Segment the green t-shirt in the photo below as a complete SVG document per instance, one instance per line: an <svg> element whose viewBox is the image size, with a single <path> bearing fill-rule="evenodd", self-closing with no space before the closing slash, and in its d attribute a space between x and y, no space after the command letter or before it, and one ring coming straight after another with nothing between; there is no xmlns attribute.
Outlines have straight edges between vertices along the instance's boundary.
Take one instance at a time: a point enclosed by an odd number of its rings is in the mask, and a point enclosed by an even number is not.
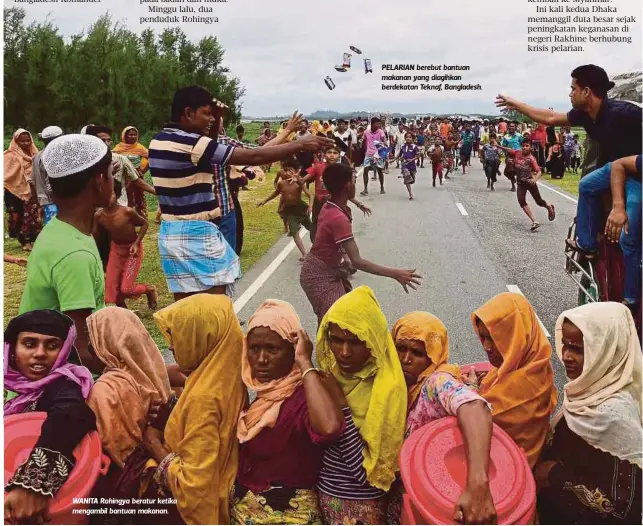
<svg viewBox="0 0 643 526"><path fill-rule="evenodd" d="M61 312L86 309L96 310L104 307L104 294L105 286L103 268L99 253L93 237L85 235L72 226L54 217L44 228L36 240L28 262L26 283L19 310L19 314L40 309L53 309Z"/></svg>

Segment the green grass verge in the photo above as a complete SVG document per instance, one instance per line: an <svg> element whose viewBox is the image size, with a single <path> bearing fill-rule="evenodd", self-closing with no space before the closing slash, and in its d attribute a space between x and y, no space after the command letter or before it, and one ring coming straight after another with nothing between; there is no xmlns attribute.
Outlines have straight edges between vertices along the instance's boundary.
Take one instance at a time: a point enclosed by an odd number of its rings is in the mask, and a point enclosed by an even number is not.
<svg viewBox="0 0 643 526"><path fill-rule="evenodd" d="M272 180L278 165L274 165L265 182L261 183L252 180L249 185L249 191L241 191L240 195L245 221L243 252L241 258L242 269L247 270L258 261L283 234L283 224L277 213L278 200L274 200L264 207L256 208L255 202L268 196L273 191ZM159 291L159 308L163 308L173 302L173 296L168 292L166 280L161 269L157 243L158 225L154 223L155 215L150 206L149 220L150 226L144 241L144 259L138 282L156 285ZM17 314L26 278L26 269L12 264L4 264L4 327ZM129 309L135 310L158 345L165 347L165 342L157 327L144 297L136 301L128 301ZM17 241L5 238L4 253L24 257L25 255Z"/></svg>
<svg viewBox="0 0 643 526"><path fill-rule="evenodd" d="M554 186L560 187L560 188L569 193L578 196L578 186L580 179L581 168L579 168L577 173L575 174L570 171L565 171L565 176L561 179L552 179L550 174L545 174L541 180L545 181Z"/></svg>

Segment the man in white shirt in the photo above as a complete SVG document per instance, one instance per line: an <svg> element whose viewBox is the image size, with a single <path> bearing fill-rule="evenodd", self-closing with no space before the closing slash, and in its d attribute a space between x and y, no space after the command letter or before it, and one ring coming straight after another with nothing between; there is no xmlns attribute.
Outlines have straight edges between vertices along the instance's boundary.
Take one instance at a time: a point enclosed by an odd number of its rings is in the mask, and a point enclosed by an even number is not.
<svg viewBox="0 0 643 526"><path fill-rule="evenodd" d="M396 167L399 168L399 157L401 149L405 142L405 135L406 133L404 124L401 120L398 125L398 129L395 132L393 136L395 143L395 149Z"/></svg>

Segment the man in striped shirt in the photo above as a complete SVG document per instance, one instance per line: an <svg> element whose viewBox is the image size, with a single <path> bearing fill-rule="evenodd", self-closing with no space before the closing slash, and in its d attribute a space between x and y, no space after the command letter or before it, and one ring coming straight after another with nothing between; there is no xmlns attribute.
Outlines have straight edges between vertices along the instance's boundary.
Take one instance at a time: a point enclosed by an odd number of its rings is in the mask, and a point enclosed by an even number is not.
<svg viewBox="0 0 643 526"><path fill-rule="evenodd" d="M232 294L232 286L240 274L239 259L221 233L216 223L222 213L213 188L215 165L247 165L254 166L272 163L303 150L318 151L333 142L328 139L312 136L307 139L286 144L252 149L244 149L219 143L209 137L212 128L218 130L226 106L215 100L210 92L199 86L190 86L178 89L173 99L171 117L173 122L165 126L153 139L149 148L150 171L158 198L163 221L158 240L162 267L170 289L176 300L198 293Z"/></svg>

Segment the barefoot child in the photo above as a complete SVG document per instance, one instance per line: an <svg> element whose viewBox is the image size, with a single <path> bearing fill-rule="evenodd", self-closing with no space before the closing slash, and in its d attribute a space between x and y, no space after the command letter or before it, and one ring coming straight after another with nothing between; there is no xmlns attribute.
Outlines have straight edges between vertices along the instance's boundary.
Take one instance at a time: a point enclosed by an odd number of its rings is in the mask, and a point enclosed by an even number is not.
<svg viewBox="0 0 643 526"><path fill-rule="evenodd" d="M443 168L445 156L445 152L442 143L441 138L435 138L435 144L430 148L429 153L432 165L432 177L433 187L437 186L436 185L436 177L439 177L439 181L441 186L443 186Z"/></svg>
<svg viewBox="0 0 643 526"><path fill-rule="evenodd" d="M152 310L157 309L158 295L155 286L135 283L141 267L143 256L142 240L148 228L148 221L139 215L135 209L120 205L117 198L121 195L122 187L118 181L114 181L114 194L108 207L96 212L94 219L94 238L98 235L101 228L107 231L111 240L110 254L105 277L105 302L126 308L125 299L136 299L145 294L147 298L148 307ZM137 234L136 227L140 227Z"/></svg>
<svg viewBox="0 0 643 526"><path fill-rule="evenodd" d="M499 172L500 160L500 151L497 146L497 138L496 134L492 133L488 136L489 143L483 145L480 149L480 160L483 165L483 169L487 179L487 188L491 191L495 191L494 185L497 181L496 177Z"/></svg>
<svg viewBox="0 0 643 526"><path fill-rule="evenodd" d="M413 145L414 138L412 133L408 132L404 136L405 143L401 148L396 160L402 159L402 175L403 181L407 189L409 196L409 200L413 200L411 186L415 181L417 170L417 165L416 163L419 155L418 148L414 143Z"/></svg>
<svg viewBox="0 0 643 526"><path fill-rule="evenodd" d="M517 193L518 201L522 209L532 222L531 231L535 231L541 225L536 221L526 200L527 191L531 194L537 205L547 209L549 222L555 220L555 213L554 206L549 204L542 198L537 185L537 181L542 175L540 168L535 158L531 152L531 139L525 138L522 142L520 149L517 150L498 145L500 149L506 152L509 158L513 159L514 172L517 184Z"/></svg>
<svg viewBox="0 0 643 526"><path fill-rule="evenodd" d="M311 242L314 242L317 226L317 220L320 212L323 206L329 198L329 194L324 184L323 178L323 174L327 166L335 164L339 162L340 154L338 147L334 145L324 149L324 155L325 161L308 169L307 174L303 179L302 182L307 185L314 181L314 199L312 209L312 228L310 231ZM359 210L369 217L371 210L360 202L352 198L351 202L357 206Z"/></svg>
<svg viewBox="0 0 643 526"><path fill-rule="evenodd" d="M310 232L312 225L310 218L310 214L312 207L311 197L299 174L300 166L298 159L293 158L283 161L283 172L277 183L277 186L274 192L264 200L257 203L258 208L280 195L281 197L280 208L283 203L283 214L287 221L289 233L302 255L301 262L307 254L299 234L300 227L303 226ZM309 202L307 205L302 199L302 191L308 198Z"/></svg>

